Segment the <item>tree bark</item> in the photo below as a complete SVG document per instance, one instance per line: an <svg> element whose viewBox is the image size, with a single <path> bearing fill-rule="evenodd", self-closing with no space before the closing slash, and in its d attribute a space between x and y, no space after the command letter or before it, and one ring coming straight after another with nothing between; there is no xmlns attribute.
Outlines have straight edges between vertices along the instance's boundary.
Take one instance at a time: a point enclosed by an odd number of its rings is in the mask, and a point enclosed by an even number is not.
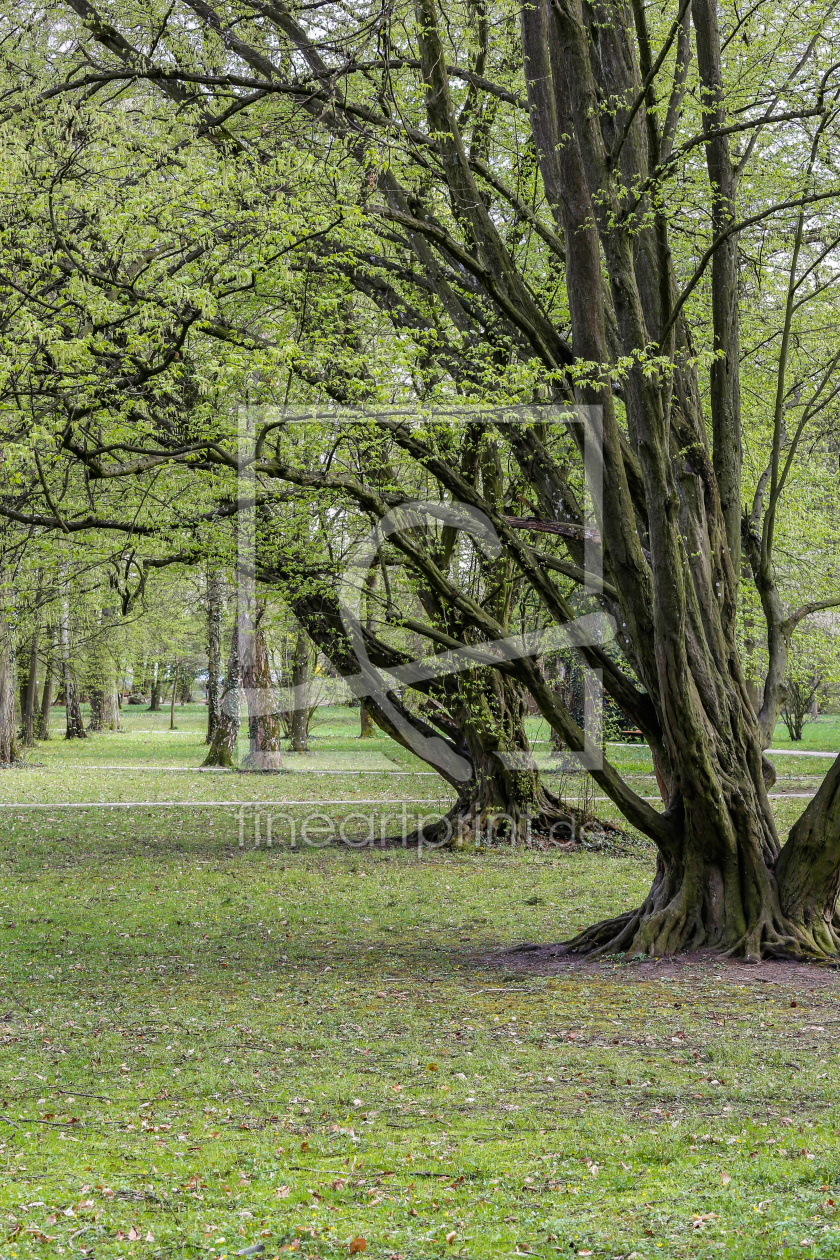
<svg viewBox="0 0 840 1260"><path fill-rule="evenodd" d="M102 720L104 697L104 692L99 686L91 688L89 692L90 702L90 719L88 725L88 731L97 733L102 730Z"/></svg>
<svg viewBox="0 0 840 1260"><path fill-rule="evenodd" d="M14 643L12 630L7 621L0 619L0 765L11 765L20 760L15 718L16 663Z"/></svg>
<svg viewBox="0 0 840 1260"><path fill-rule="evenodd" d="M40 711L38 734L41 741L47 741L51 738L50 729L50 718L52 703L52 697L54 673L54 666L53 655L55 644L55 633L52 627L49 632L49 648L46 663Z"/></svg>
<svg viewBox="0 0 840 1260"><path fill-rule="evenodd" d="M790 954L809 952L831 956L840 950L840 917L836 911L840 888L840 756L835 762L809 806L794 825L777 864L777 874L782 908L786 916L798 929L791 944Z"/></svg>
<svg viewBox="0 0 840 1260"><path fill-rule="evenodd" d="M224 683L224 688L219 707L219 716L207 756L202 764L202 768L233 768L233 762L240 724L240 697L241 673L239 647L239 633L238 622L234 623L230 649Z"/></svg>
<svg viewBox="0 0 840 1260"><path fill-rule="evenodd" d="M375 723L366 705L363 700L360 704L360 728L359 739L365 739L373 738L375 734Z"/></svg>
<svg viewBox="0 0 840 1260"><path fill-rule="evenodd" d="M60 640L66 715L65 739L85 738L86 734L81 709L78 683L70 656L69 631L69 603L66 596L63 603L60 625Z"/></svg>
<svg viewBox="0 0 840 1260"><path fill-rule="evenodd" d="M289 719L289 736L291 751L296 752L309 752L309 728L311 709L309 703L310 647L309 639L304 628L300 626L296 636L292 659L292 684L299 701L292 710Z"/></svg>
<svg viewBox="0 0 840 1260"><path fill-rule="evenodd" d="M712 309L715 357L710 372L714 468L733 571L740 572L742 499L741 494L742 450L740 398L740 362L738 233L731 233L715 252L712 261ZM727 231L736 220L737 179L731 160L728 135L720 133L727 125L716 0L692 0L692 13L696 34L698 69L702 87L703 125L707 135L706 152L712 207L712 226L715 237Z"/></svg>
<svg viewBox="0 0 840 1260"><path fill-rule="evenodd" d="M38 649L38 633L36 629L32 635L30 647L28 677L23 709L23 746L33 746L35 742L35 713L37 693Z"/></svg>
<svg viewBox="0 0 840 1260"><path fill-rule="evenodd" d="M208 565L207 580L208 657L208 685L207 690L208 706L206 744L211 744L219 721L220 705L221 639L221 583L218 571Z"/></svg>
<svg viewBox="0 0 840 1260"><path fill-rule="evenodd" d="M170 705L170 730L175 730L175 708L179 671L179 663L176 661L173 667L172 689Z"/></svg>
<svg viewBox="0 0 840 1260"><path fill-rule="evenodd" d="M161 703L162 677L162 663L158 661L154 661L151 684L150 701L147 711L154 712L160 711Z"/></svg>
<svg viewBox="0 0 840 1260"><path fill-rule="evenodd" d="M583 838L587 827L598 822L590 816L562 802L544 785L524 727L525 709L522 690L514 680L488 670L479 670L461 679L459 701L452 705L452 715L473 769L472 777L462 788L456 803L439 824L423 830L424 843L445 838L455 845L503 842L513 846L539 841L567 843ZM617 831L611 825L598 823L601 831Z"/></svg>
<svg viewBox="0 0 840 1260"><path fill-rule="evenodd" d="M281 769L281 724L271 676L263 622L265 611L264 607L257 609L253 627L247 635L247 642L242 650L242 680L248 711L249 751L240 768L258 771L272 771Z"/></svg>
<svg viewBox="0 0 840 1260"><path fill-rule="evenodd" d="M118 731L120 727L120 714L119 691L116 683L112 680L110 684L103 692L101 719L101 730L106 731Z"/></svg>
<svg viewBox="0 0 840 1260"><path fill-rule="evenodd" d="M373 566L366 575L364 587L364 595L366 603L366 629L370 632L374 632L376 628L376 623L372 607L372 596L377 584L377 569ZM360 726L359 739L366 739L374 737L376 727L372 717L363 699L360 703Z"/></svg>

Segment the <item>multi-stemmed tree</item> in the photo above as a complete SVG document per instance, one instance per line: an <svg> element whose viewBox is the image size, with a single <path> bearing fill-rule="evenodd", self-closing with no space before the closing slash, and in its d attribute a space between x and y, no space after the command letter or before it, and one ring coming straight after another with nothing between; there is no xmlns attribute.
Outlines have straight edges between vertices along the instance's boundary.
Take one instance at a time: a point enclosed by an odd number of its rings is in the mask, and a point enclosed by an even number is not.
<svg viewBox="0 0 840 1260"><path fill-rule="evenodd" d="M239 466L235 442L208 418L207 398L226 378L208 377L200 343L213 339L227 350L227 381L256 403L329 397L335 400L584 404L569 428L577 459L540 422L511 424L502 408L492 427L464 422L451 442L379 412L368 421L390 450L394 475L294 446L272 422L256 438L255 476L315 497L335 494L369 518L402 508L408 515L391 542L426 595L426 636L445 646L508 633L499 602L475 599L436 536L422 535L409 508L419 476L493 525L504 562L555 624L575 616L558 571L615 620L624 663L597 646L579 650L650 744L666 808L656 812L607 763L592 773L619 810L658 845L657 877L643 905L582 934L571 948L663 952L706 945L742 954L834 955L840 945L840 761L782 846L767 795L767 748L782 702L791 636L805 615L840 602L833 592L791 609L777 583L774 549L787 483L808 436L827 441L837 352L804 315L825 310L835 282L837 184L831 153L837 137L833 10L785 5L744 15L706 0L680 0L655 16L638 3L564 1L458 5L443 18L431 0L348 13L341 4L295 9L273 2L184 0L167 11L100 9L84 0L59 5L73 39L16 67L6 127L60 99L77 152L90 160L91 94L115 93L103 116L143 120L131 140L177 178L201 225L184 227L169 211L121 258L112 240L107 268L92 203L75 216L76 248L46 219L17 218L7 247L42 277L7 289L8 326L39 300L53 302L50 349L31 336L12 366L58 437L56 468L75 461L89 484L143 476L163 461L206 475ZM753 583L766 627L768 666L760 712L744 671L737 615L740 582ZM544 716L574 749L587 741L535 662L526 657L498 666L497 676L532 695ZM584 444L594 451L604 504L589 521L577 478ZM586 541L600 545L603 580L593 593L583 566ZM481 469L491 450L504 451L501 494ZM168 110L178 124L165 144L150 119ZM59 513L16 510L27 521L61 527ZM532 545L545 534L564 541L566 559ZM211 173L225 173L215 217L208 204ZM283 255L282 297L264 283ZM291 569L275 555L265 571L288 578ZM49 86L39 80L42 57L57 72ZM69 296L76 304L62 324L57 302ZM757 475L744 485L744 444ZM160 312L139 331L138 310ZM89 327L75 318L100 303ZM69 401L73 374L85 401Z"/></svg>

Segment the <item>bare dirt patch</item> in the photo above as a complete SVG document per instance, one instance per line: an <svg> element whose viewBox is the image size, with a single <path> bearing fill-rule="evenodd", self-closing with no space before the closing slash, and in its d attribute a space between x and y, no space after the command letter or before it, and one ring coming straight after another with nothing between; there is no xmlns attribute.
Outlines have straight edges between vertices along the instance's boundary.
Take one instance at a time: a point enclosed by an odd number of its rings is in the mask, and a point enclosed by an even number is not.
<svg viewBox="0 0 840 1260"><path fill-rule="evenodd" d="M505 977L526 979L530 976L588 975L601 977L607 972L611 979L631 984L655 980L708 980L713 978L735 985L771 984L800 992L806 991L840 996L840 966L769 960L756 964L750 964L709 951L698 951L656 959L621 959L610 957L590 960L563 953L561 945L522 945L473 956L473 964L504 972Z"/></svg>

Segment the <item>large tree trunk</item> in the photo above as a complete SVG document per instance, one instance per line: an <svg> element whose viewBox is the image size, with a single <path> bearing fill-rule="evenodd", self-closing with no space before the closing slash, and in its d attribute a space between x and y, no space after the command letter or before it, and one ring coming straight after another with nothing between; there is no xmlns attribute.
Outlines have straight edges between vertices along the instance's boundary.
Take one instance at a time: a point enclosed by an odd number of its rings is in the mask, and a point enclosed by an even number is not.
<svg viewBox="0 0 840 1260"><path fill-rule="evenodd" d="M0 765L12 765L20 759L17 737L15 715L16 665L12 630L6 621L0 619Z"/></svg>
<svg viewBox="0 0 840 1260"><path fill-rule="evenodd" d="M120 708L118 687L116 681L112 680L103 692L101 712L101 730L106 731L118 731L120 727Z"/></svg>
<svg viewBox="0 0 840 1260"><path fill-rule="evenodd" d="M233 768L234 757L240 724L240 700L239 696L241 681L238 623L234 623L223 692L220 703L219 716L207 756L202 764L203 768Z"/></svg>
<svg viewBox="0 0 840 1260"><path fill-rule="evenodd" d="M218 570L209 566L207 576L208 665L208 683L207 690L208 706L206 743L211 744L219 721L220 705L221 639L221 584Z"/></svg>
<svg viewBox="0 0 840 1260"><path fill-rule="evenodd" d="M840 919L837 912L837 902L840 891L840 757L838 757L809 806L793 827L777 863L782 908L788 921L796 926L797 934L791 952L815 952L830 956L840 951Z"/></svg>
<svg viewBox="0 0 840 1260"><path fill-rule="evenodd" d="M242 681L248 709L249 751L240 768L259 771L275 771L282 768L281 744L282 731L270 668L263 624L265 609L259 608L252 628L246 636L247 641L242 649Z"/></svg>
<svg viewBox="0 0 840 1260"><path fill-rule="evenodd" d="M761 851L755 824L764 809L754 806L744 811L744 831L731 844L713 844L708 832L687 833L681 852L668 857L660 853L655 880L646 901L638 909L587 930L561 948L570 952L669 954L687 948L712 947L755 961L762 957L826 959L840 952L840 917L836 911L840 881L840 761L838 757L806 811L795 824L782 851L774 857L769 847Z"/></svg>
<svg viewBox="0 0 840 1260"><path fill-rule="evenodd" d="M614 825L599 821L587 812L563 802L544 785L523 724L526 714L521 687L514 680L489 670L478 670L461 680L459 701L451 705L452 719L451 725L426 710L431 719L450 732L470 761L474 773L460 786L457 802L439 822L423 828L422 842L483 845L501 841L512 845L536 843L566 843L584 840L588 831L618 832Z"/></svg>
<svg viewBox="0 0 840 1260"><path fill-rule="evenodd" d="M752 957L787 950L794 935L782 912L774 867L780 848L764 781L761 735L738 657L734 627L740 540L740 420L738 405L735 261L727 249L713 267L715 339L720 355L712 392L714 460L710 459L696 381L676 356L673 386L632 368L624 389L630 438L637 455L647 534L643 550L637 527L629 459L624 455L610 386L589 384L580 390L604 474L605 504L599 523L606 569L614 575L620 615L637 671L655 706L657 760L668 805L665 815L653 815L606 764L594 774L628 817L655 839L659 849L657 874L649 896L639 909L587 931L568 944L568 949L660 954L704 946ZM668 249L637 224L635 243L614 217L622 194L606 156L615 136L597 123L597 75L606 75L612 91L635 97L640 83L626 11L612 10L600 37L601 60L591 61L587 20L578 0L562 0L523 21L524 40L535 66L549 49L557 113L545 123L555 140L567 253L568 289L575 353L587 360L609 363L608 312L611 306L625 355L658 340L674 293ZM719 123L719 56L715 18L705 0L694 8L709 130ZM656 164L656 124L638 118L623 129L622 161L641 174ZM726 138L717 138L708 145L709 166L727 183L716 192L715 215L726 222L733 193ZM542 711L574 748L582 739L531 672L529 681ZM545 84L530 80L529 99L537 112L546 110ZM684 336L678 321L671 346L678 349ZM602 283L604 260L610 275L610 289Z"/></svg>
<svg viewBox="0 0 840 1260"><path fill-rule="evenodd" d="M368 739L374 737L376 728L375 723L366 704L362 701L360 704L360 726L359 739Z"/></svg>

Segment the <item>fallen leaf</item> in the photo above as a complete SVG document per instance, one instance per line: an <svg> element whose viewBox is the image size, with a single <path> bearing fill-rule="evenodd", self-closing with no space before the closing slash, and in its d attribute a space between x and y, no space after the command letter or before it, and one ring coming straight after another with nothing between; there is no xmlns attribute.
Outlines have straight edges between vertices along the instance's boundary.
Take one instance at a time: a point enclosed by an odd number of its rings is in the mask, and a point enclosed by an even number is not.
<svg viewBox="0 0 840 1260"><path fill-rule="evenodd" d="M446 1235L446 1239L447 1244L451 1245L455 1241L456 1237L456 1231L452 1230Z"/></svg>
<svg viewBox="0 0 840 1260"><path fill-rule="evenodd" d="M351 1242L349 1246L349 1252L351 1255L365 1252L367 1247L367 1241L362 1237L356 1237Z"/></svg>
<svg viewBox="0 0 840 1260"><path fill-rule="evenodd" d="M721 1172L721 1183L725 1186L729 1184L731 1179L730 1175L725 1172Z"/></svg>
<svg viewBox="0 0 840 1260"><path fill-rule="evenodd" d="M154 1236L150 1229L145 1237L145 1242L154 1242Z"/></svg>
<svg viewBox="0 0 840 1260"><path fill-rule="evenodd" d="M141 1236L139 1231L136 1227L132 1226L129 1230L126 1240L133 1241L139 1240Z"/></svg>
<svg viewBox="0 0 840 1260"><path fill-rule="evenodd" d="M427 1070L434 1072L438 1071L438 1065L432 1061L427 1064Z"/></svg>
<svg viewBox="0 0 840 1260"><path fill-rule="evenodd" d="M290 1193L290 1189L288 1185L280 1185L275 1191L275 1197L283 1199L288 1198Z"/></svg>

